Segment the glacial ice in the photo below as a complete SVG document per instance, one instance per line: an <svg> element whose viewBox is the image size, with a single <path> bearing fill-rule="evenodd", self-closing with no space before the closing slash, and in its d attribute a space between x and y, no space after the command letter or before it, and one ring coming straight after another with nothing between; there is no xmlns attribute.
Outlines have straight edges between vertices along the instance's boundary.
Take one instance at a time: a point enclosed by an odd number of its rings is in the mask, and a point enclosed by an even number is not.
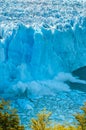
<svg viewBox="0 0 86 130"><path fill-rule="evenodd" d="M71 28L64 30L55 29L53 33L51 29L42 27L37 29L36 29L32 27L27 27L21 24L14 29L13 29L12 33L8 35L5 39L1 41L0 46L0 90L6 92L14 93L18 95L18 91L21 94L25 94L27 90L27 95L32 96L32 92L33 94L35 92L34 96L42 94L53 94L53 93L56 89L61 91L70 91L69 86L65 83L63 83L67 80L73 80L73 82L80 82L85 84L86 82L78 79L76 79L70 74L64 74L66 73L70 73L74 70L81 67L86 66L86 39L85 35L86 33L86 29L85 24L83 27L79 27L78 23L73 30L72 28ZM4 87L6 89L3 89L3 85ZM60 77L60 81L59 83L59 79Z"/></svg>
<svg viewBox="0 0 86 130"><path fill-rule="evenodd" d="M72 90L69 83L76 84L74 85L80 84L81 88L86 85L86 81L82 80L78 77L74 77L71 72L81 67L86 66L86 0L43 0L39 1L35 0L0 0L0 98L3 97L3 98L12 100L12 106L18 109L19 114L21 118L21 122L28 126L28 120L35 116L38 112L44 108L49 108L47 109L53 112L52 118L60 123L65 123L64 121L66 120L72 124L73 120L72 114L78 111L78 109L86 100L86 92L76 90Z"/></svg>
<svg viewBox="0 0 86 130"><path fill-rule="evenodd" d="M70 91L69 86L64 82L68 81L77 82L85 84L85 81L80 80L76 77L77 78L73 77L70 73L74 70L81 67L86 66L86 9L86 0L58 0L59 1L53 0L41 0L41 2L36 0L31 1L29 0L16 0L16 3L14 0L8 1L10 0L4 0L6 1L1 0L0 3L0 92L3 92L18 95L20 90L20 94L25 94L31 97L34 90L36 95L40 95L39 93L46 95L48 93L53 95L56 90L63 91Z"/></svg>

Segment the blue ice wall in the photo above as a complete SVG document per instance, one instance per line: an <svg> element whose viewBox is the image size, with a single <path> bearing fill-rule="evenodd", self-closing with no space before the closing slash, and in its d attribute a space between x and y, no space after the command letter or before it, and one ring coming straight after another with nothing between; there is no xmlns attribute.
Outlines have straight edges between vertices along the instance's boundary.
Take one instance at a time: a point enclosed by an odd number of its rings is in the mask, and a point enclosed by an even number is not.
<svg viewBox="0 0 86 130"><path fill-rule="evenodd" d="M14 29L13 30L12 34L6 37L3 43L1 41L0 46L0 74L2 74L2 76L0 76L0 81L9 81L16 82L19 80L26 81L30 81L35 79L38 80L51 79L55 76L60 72L71 72L76 69L83 66L86 66L86 27L83 23L83 27L79 27L78 23L74 28L69 27L68 29L63 30L55 29L53 32L51 29L42 27L39 29L35 29L31 27L27 27L23 25L19 25L19 27Z"/></svg>

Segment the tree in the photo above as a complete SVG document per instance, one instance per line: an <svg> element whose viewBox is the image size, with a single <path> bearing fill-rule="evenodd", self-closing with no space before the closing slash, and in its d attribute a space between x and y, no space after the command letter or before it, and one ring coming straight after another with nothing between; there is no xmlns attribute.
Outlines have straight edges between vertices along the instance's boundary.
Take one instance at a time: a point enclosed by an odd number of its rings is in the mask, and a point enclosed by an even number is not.
<svg viewBox="0 0 86 130"><path fill-rule="evenodd" d="M31 122L31 126L29 126L33 129L31 130L50 130L49 126L50 122L49 118L51 114L52 113L45 111L47 110L45 110L41 111L37 116L37 119L32 119Z"/></svg>
<svg viewBox="0 0 86 130"><path fill-rule="evenodd" d="M17 115L17 111L16 110L11 108L10 103L9 101L6 101L2 99L0 102L0 130L24 130L24 126L21 126L20 123L19 116Z"/></svg>
<svg viewBox="0 0 86 130"><path fill-rule="evenodd" d="M74 114L76 121L77 119L77 124L80 129L81 127L81 130L86 130L86 103L83 103L85 104L81 107L82 113L77 113L75 116Z"/></svg>

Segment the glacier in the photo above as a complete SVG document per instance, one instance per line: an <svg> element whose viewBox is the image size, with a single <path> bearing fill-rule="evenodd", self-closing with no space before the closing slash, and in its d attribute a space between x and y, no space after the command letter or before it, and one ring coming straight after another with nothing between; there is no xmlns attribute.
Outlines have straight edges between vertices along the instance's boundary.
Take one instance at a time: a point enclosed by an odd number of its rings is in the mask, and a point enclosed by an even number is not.
<svg viewBox="0 0 86 130"><path fill-rule="evenodd" d="M63 72L66 73L70 73L75 70L81 67L86 66L86 36L85 38L86 30L85 21L84 19L83 25L81 28L77 22L76 26L74 28L70 27L63 30L55 29L54 30L44 27L38 28L28 27L22 24L16 26L5 38L5 39L2 38L0 42L0 87L1 91L6 89L7 92L8 88L9 88L10 92L12 88L17 91L17 87L19 92L20 88L22 89L21 92L24 93L27 89L27 88L32 91L36 90L37 90L37 86L39 89L37 93L41 93L42 89L46 88L46 90L49 94L48 86L53 86L53 89L56 83L56 81L54 80L57 75L58 78L59 73ZM69 91L68 85L64 85L67 87L63 87L63 90L67 90ZM49 81L52 85L48 84ZM4 85L5 89L2 89ZM32 90L31 89L31 85L32 83ZM45 82L46 79L47 85ZM41 86L43 87L41 89L40 85ZM15 87L16 85L16 89L14 89ZM57 87L58 89L59 91L59 87ZM58 86L64 86L60 85Z"/></svg>
<svg viewBox="0 0 86 130"><path fill-rule="evenodd" d="M28 120L35 116L38 112L44 108L46 108L50 111L54 112L51 118L60 123L65 123L66 119L69 123L73 123L74 121L72 114L76 112L79 112L78 108L86 101L86 80L85 76L86 70L86 53L86 0L39 0L41 1L33 0L0 0L0 97L7 99L12 100L12 106L18 109L19 116L21 117L21 122L25 123L27 129L28 124ZM83 71L84 73L82 77Z"/></svg>

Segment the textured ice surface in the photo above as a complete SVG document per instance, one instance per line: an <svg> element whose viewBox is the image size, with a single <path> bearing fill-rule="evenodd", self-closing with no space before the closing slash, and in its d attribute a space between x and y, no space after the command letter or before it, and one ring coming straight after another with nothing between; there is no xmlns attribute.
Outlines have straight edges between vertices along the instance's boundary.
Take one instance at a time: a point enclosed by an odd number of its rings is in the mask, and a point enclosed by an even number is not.
<svg viewBox="0 0 86 130"><path fill-rule="evenodd" d="M43 25L51 27L52 26L57 26L59 27L60 25L64 26L69 23L73 24L74 21L78 22L80 20L86 16L86 0L39 0L41 1L33 0L10 0L0 0L0 22L5 24L6 23L11 23L15 24L21 22L25 23L26 24L35 25L39 26L43 24Z"/></svg>

